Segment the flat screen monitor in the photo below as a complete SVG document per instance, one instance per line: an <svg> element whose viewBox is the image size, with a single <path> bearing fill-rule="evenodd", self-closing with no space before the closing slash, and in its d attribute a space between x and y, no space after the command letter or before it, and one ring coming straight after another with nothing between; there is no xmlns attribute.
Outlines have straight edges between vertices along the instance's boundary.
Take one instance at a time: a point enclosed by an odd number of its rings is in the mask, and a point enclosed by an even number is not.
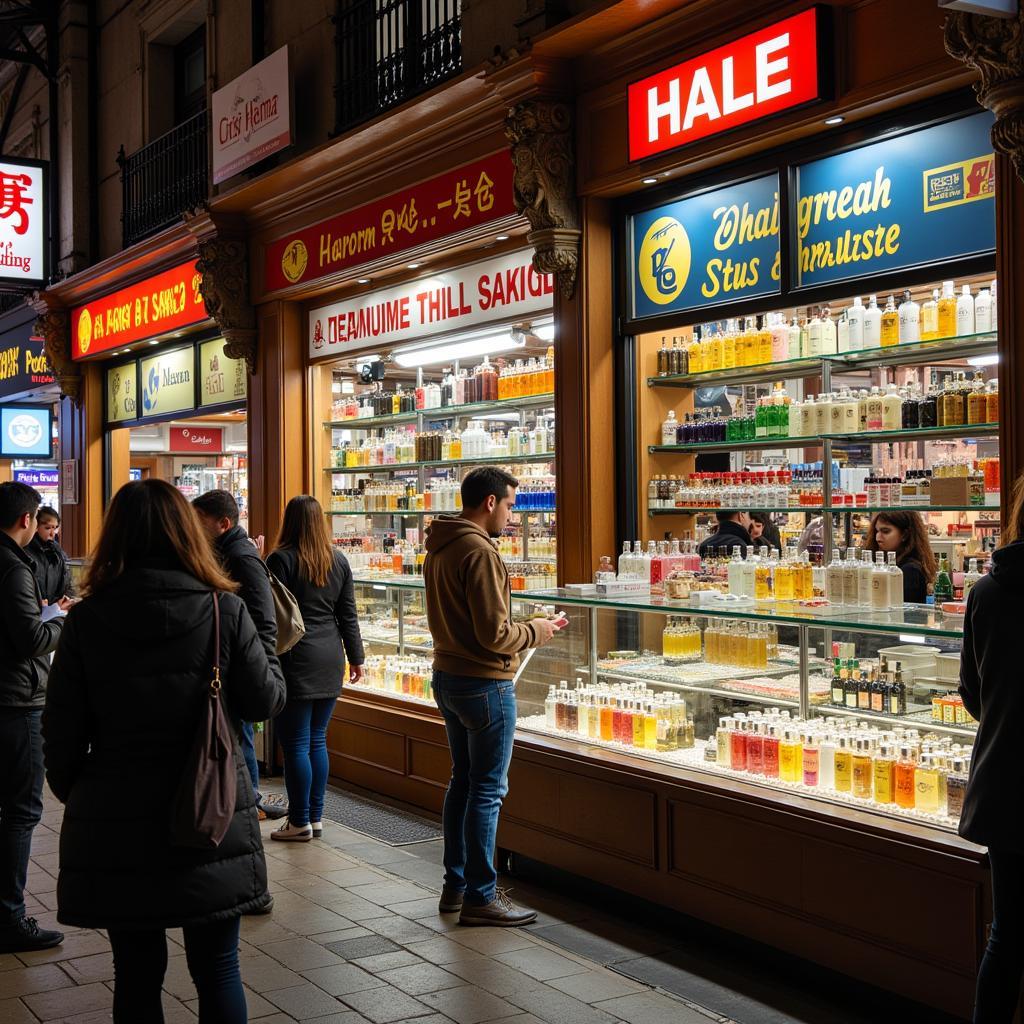
<svg viewBox="0 0 1024 1024"><path fill-rule="evenodd" d="M0 406L0 458L52 458L52 407L40 405L12 404Z"/></svg>

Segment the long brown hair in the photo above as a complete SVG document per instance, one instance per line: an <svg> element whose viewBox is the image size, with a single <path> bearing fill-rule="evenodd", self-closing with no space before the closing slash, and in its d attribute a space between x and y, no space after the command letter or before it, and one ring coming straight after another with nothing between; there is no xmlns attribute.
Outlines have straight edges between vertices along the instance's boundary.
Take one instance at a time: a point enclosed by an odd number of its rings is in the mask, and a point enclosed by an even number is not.
<svg viewBox="0 0 1024 1024"><path fill-rule="evenodd" d="M308 495L299 495L292 498L286 506L280 532L275 547L294 549L297 555L300 571L316 588L325 586L334 563L334 549L323 508L315 497Z"/></svg>
<svg viewBox="0 0 1024 1024"><path fill-rule="evenodd" d="M157 559L179 568L212 589L233 592L239 588L222 571L194 510L175 487L158 478L127 483L116 492L106 512L99 539L91 557L84 581L84 592L94 594L113 583L127 570L145 561Z"/></svg>
<svg viewBox="0 0 1024 1024"><path fill-rule="evenodd" d="M999 546L1003 547L1012 543L1024 540L1024 473L1015 480L1012 489L1009 513L1005 521L1005 525L1001 532Z"/></svg>
<svg viewBox="0 0 1024 1024"><path fill-rule="evenodd" d="M896 552L898 564L908 559L913 559L920 563L927 582L933 582L937 573L937 562L928 540L927 531L922 516L918 512L888 511L876 513L872 517L863 547L867 550L874 551L880 550L876 536L876 524L883 521L901 532L902 538Z"/></svg>

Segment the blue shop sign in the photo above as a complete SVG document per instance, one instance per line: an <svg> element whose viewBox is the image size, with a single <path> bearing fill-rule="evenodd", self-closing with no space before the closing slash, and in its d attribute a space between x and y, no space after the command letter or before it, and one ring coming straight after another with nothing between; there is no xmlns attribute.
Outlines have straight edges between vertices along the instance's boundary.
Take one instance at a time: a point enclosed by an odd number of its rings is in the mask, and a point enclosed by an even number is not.
<svg viewBox="0 0 1024 1024"><path fill-rule="evenodd" d="M797 249L794 281L797 287L810 287L991 252L995 249L994 159L990 137L993 115L986 111L809 163L797 168Z"/></svg>
<svg viewBox="0 0 1024 1024"><path fill-rule="evenodd" d="M778 175L772 175L704 192L630 217L631 285L631 317L638 318L715 306L780 292L780 271Z"/></svg>

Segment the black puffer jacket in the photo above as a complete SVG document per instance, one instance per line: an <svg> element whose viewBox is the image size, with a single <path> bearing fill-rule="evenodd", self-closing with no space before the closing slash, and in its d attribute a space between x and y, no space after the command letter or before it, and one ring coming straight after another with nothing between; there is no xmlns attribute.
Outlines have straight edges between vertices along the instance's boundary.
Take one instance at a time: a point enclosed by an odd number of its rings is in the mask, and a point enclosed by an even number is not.
<svg viewBox="0 0 1024 1024"><path fill-rule="evenodd" d="M269 656L276 657L277 635L276 613L267 570L255 546L241 527L235 526L218 537L215 543L216 550L229 577L241 586L238 593L246 607Z"/></svg>
<svg viewBox="0 0 1024 1024"><path fill-rule="evenodd" d="M172 847L169 829L171 807L204 707L213 664L212 596L206 586L179 569L156 565L131 569L110 586L71 609L51 672L42 730L47 779L55 795L66 805L60 840L58 920L78 927L172 927L223 920L263 906L267 901L267 874L253 792L245 764L236 745L237 806L229 831L217 849L208 851ZM262 721L278 713L284 705L284 685L276 659L269 660L242 602L235 595L221 594L221 672L226 708L233 720Z"/></svg>
<svg viewBox="0 0 1024 1024"><path fill-rule="evenodd" d="M289 700L308 700L336 697L340 694L344 664L342 645L351 665L362 665L365 659L356 610L352 573L348 561L340 551L334 551L334 562L325 587L316 587L300 572L296 552L290 548L280 548L268 555L267 566L291 592L299 603L306 631L300 642L281 658Z"/></svg>
<svg viewBox="0 0 1024 1024"><path fill-rule="evenodd" d="M36 533L25 550L35 563L35 574L42 599L54 605L64 596L73 596L74 590L69 562L66 554L57 541L43 541Z"/></svg>
<svg viewBox="0 0 1024 1024"><path fill-rule="evenodd" d="M24 708L41 707L44 702L49 661L47 656L54 650L60 637L63 620L56 619L44 624L41 619L41 600L34 572L34 561L5 533L0 530L0 708Z"/></svg>

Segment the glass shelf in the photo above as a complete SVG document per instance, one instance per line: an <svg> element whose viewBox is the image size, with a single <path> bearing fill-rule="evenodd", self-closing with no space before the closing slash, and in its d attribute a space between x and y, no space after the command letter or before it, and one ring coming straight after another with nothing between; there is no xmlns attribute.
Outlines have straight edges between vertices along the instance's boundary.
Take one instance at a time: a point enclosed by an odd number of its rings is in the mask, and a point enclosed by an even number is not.
<svg viewBox="0 0 1024 1024"><path fill-rule="evenodd" d="M846 505L842 506L800 506L790 507L768 506L744 506L744 510L749 512L782 513L866 513L908 511L924 513L944 513L992 511L998 513L1000 508L996 505L962 505L948 506L914 505L863 506ZM712 507L698 507L648 508L647 512L649 516L664 515L691 515L733 510L736 506L721 505Z"/></svg>
<svg viewBox="0 0 1024 1024"><path fill-rule="evenodd" d="M649 453L675 453L680 454L702 452L767 449L821 447L821 438L812 434L811 436L795 438L761 438L743 441L731 440L716 442L698 442L670 445L650 445L648 449Z"/></svg>
<svg viewBox="0 0 1024 1024"><path fill-rule="evenodd" d="M649 516L664 515L692 515L704 513L713 514L720 511L732 511L732 506L721 505L713 507L682 507L668 508L654 507L647 510ZM798 506L794 507L762 506L744 506L744 511L751 512L782 513L819 513L823 510L821 506ZM852 508L848 511L858 511Z"/></svg>
<svg viewBox="0 0 1024 1024"><path fill-rule="evenodd" d="M355 584L373 585L382 589L389 588L411 590L424 590L423 577L385 576L363 576L353 573L353 580Z"/></svg>
<svg viewBox="0 0 1024 1024"><path fill-rule="evenodd" d="M889 431L870 431L845 434L823 434L822 439L847 443L879 443L920 440L945 439L949 438L962 439L997 435L999 430L999 423L988 423L984 424L961 425Z"/></svg>
<svg viewBox="0 0 1024 1024"><path fill-rule="evenodd" d="M513 600L528 600L539 603L627 611L654 611L664 613L792 624L813 627L893 634L961 638L963 634L963 616L950 616L930 605L905 604L902 608L875 612L865 609L845 609L838 607L803 609L793 603L780 602L762 607L733 608L716 606L704 606L653 595L614 598L589 595L572 594L560 588L513 593Z"/></svg>
<svg viewBox="0 0 1024 1024"><path fill-rule="evenodd" d="M947 359L958 359L994 353L999 339L996 333L979 334L896 345L884 348L879 347L822 356L829 361L851 367L867 365L871 366L922 363Z"/></svg>
<svg viewBox="0 0 1024 1024"><path fill-rule="evenodd" d="M647 381L648 387L687 387L691 388L733 384L748 384L820 374L822 362L821 357L803 357L798 359L786 360L748 366L713 370L697 373L649 377Z"/></svg>
<svg viewBox="0 0 1024 1024"><path fill-rule="evenodd" d="M451 509L449 510L428 510L410 511L406 510L344 511L333 511L325 510L325 516L380 516L413 517L438 516L444 514L458 514L462 509ZM512 512L523 515L540 514L553 514L557 511L554 507L534 508L530 509L513 507Z"/></svg>
<svg viewBox="0 0 1024 1024"><path fill-rule="evenodd" d="M412 412L324 422L324 427L362 431L413 422L420 414L427 420L436 420L459 417L491 411L503 411L537 407L553 406L554 402L553 392L540 395L419 410Z"/></svg>
<svg viewBox="0 0 1024 1024"><path fill-rule="evenodd" d="M347 467L325 467L324 472L335 474L345 474L354 475L391 472L414 472L421 468L442 468L464 466L544 463L555 460L555 452L550 452L516 456L500 455L492 455L479 458L441 461L434 462L428 461L399 464Z"/></svg>
<svg viewBox="0 0 1024 1024"><path fill-rule="evenodd" d="M820 715L831 715L853 718L890 725L912 725L923 733L932 732L966 738L972 740L977 736L977 725L948 725L933 721L931 717L931 707L922 704L918 701L912 700L908 702L906 714L897 716L861 709L848 708L828 703L814 705L814 711ZM950 688L955 690L955 684L950 683Z"/></svg>

